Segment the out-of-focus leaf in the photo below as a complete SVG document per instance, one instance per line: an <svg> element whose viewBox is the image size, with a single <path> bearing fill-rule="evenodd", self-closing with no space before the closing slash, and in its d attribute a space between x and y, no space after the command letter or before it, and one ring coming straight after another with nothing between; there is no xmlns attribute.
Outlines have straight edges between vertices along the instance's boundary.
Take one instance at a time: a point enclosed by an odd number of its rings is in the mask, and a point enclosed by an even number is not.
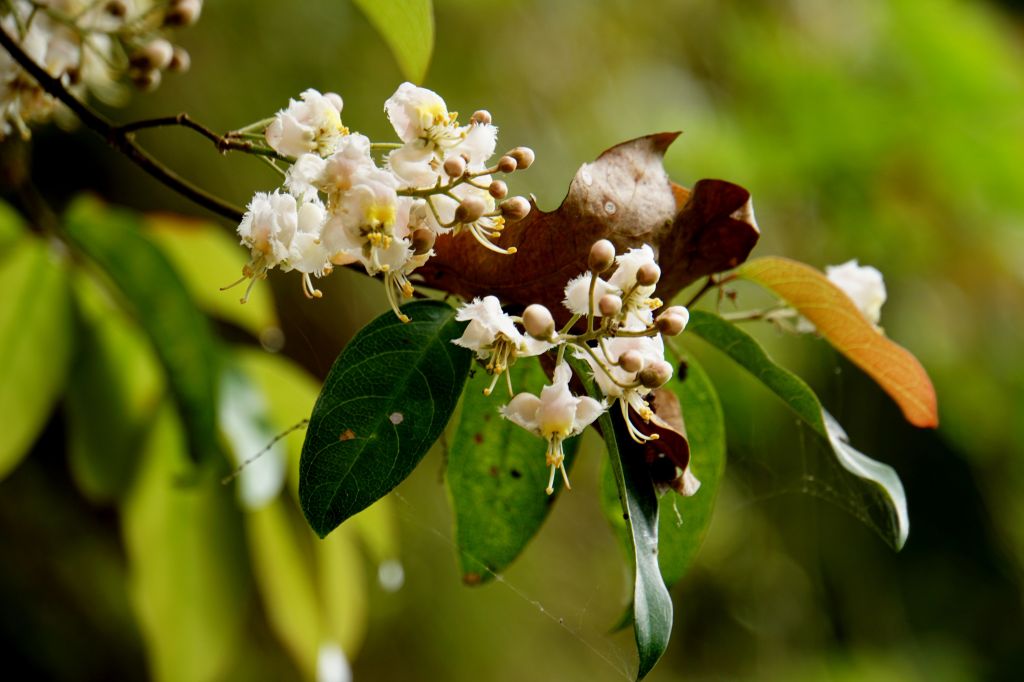
<svg viewBox="0 0 1024 682"><path fill-rule="evenodd" d="M417 271L430 286L468 298L495 294L506 303L523 306L543 302L561 321L569 316L561 301L566 281L586 271L591 244L602 238L611 240L619 252L648 243L657 251L662 274L657 294L668 301L685 286L706 274L730 268L744 261L759 237L747 190L719 180L701 180L691 191L671 183L662 164L664 153L679 133L660 133L624 142L609 149L579 169L560 207L552 212L541 211L535 204L526 219L507 225L499 244L517 247L518 252L510 256L479 249L469 233L441 235L435 245L436 255Z"/></svg>
<svg viewBox="0 0 1024 682"><path fill-rule="evenodd" d="M286 446L274 437L281 431L272 422L263 392L235 361L224 362L219 394L220 403L218 411L219 426L227 441L237 467L242 467L237 476L238 497L244 508L251 510L258 509L276 498L284 485L287 461Z"/></svg>
<svg viewBox="0 0 1024 682"><path fill-rule="evenodd" d="M690 451L690 469L700 482L700 487L691 497L667 492L659 497L659 542L658 563L666 586L670 588L683 577L691 565L707 533L724 469L726 452L723 413L715 390L704 370L692 356L688 356L685 381L673 380L668 387L678 398L685 421ZM600 499L602 510L632 561L632 551L627 527L619 501L614 475L609 462L602 470ZM627 627L632 621L632 604L614 628Z"/></svg>
<svg viewBox="0 0 1024 682"><path fill-rule="evenodd" d="M317 654L323 636L320 612L322 603L317 594L309 529L298 518L294 524L290 510L293 504L288 496L279 496L268 504L246 514L246 524L253 570L270 626L302 671L305 679L315 679Z"/></svg>
<svg viewBox="0 0 1024 682"><path fill-rule="evenodd" d="M599 423L607 448L611 467L618 491L621 508L629 537L635 571L635 584L633 596L633 610L634 630L639 659L638 679L645 677L661 657L668 645L673 619L672 602L660 571L658 560L659 528L659 512L657 495L641 449L631 438L618 410L610 410L601 415ZM599 390L587 376L586 366L578 360L569 360L590 395L596 399L603 399Z"/></svg>
<svg viewBox="0 0 1024 682"><path fill-rule="evenodd" d="M234 359L262 393L267 404L273 432L278 436L304 422L310 414L318 396L319 384L301 368L283 357L263 351L239 348L233 352ZM399 557L398 534L392 500L384 496L349 522L362 540L372 560L377 564ZM294 499L298 501L298 475L304 428L282 438L288 457L287 470Z"/></svg>
<svg viewBox="0 0 1024 682"><path fill-rule="evenodd" d="M408 80L418 83L422 82L425 76L431 59L435 38L432 0L354 0L355 4L362 10L372 25L376 28L390 48L403 74Z"/></svg>
<svg viewBox="0 0 1024 682"><path fill-rule="evenodd" d="M108 209L93 198L81 198L70 207L66 216L66 232L76 245L89 256L112 281L149 337L166 372L167 384L184 421L191 454L199 461L213 460L217 455L216 422L216 393L219 376L218 348L207 321L195 306L179 276L163 253L146 238L140 229L139 220L129 212Z"/></svg>
<svg viewBox="0 0 1024 682"><path fill-rule="evenodd" d="M853 301L821 272L800 262L778 257L765 257L748 262L736 270L736 275L755 282L772 291L796 309L816 326L819 333L834 347L875 380L898 404L907 420L915 426L933 428L938 425L937 399L933 386L925 370L912 354L880 333L859 311Z"/></svg>
<svg viewBox="0 0 1024 682"><path fill-rule="evenodd" d="M461 334L463 325L454 320L455 310L440 301L418 301L401 308L411 321L403 324L392 312L383 314L360 331L338 357L331 370L311 415L301 460L299 490L303 510L314 532L323 537L345 520L384 496L408 476L440 435L455 408L469 370L470 352L450 342Z"/></svg>
<svg viewBox="0 0 1024 682"><path fill-rule="evenodd" d="M26 231L22 218L11 206L0 200L0 264L9 255L12 248Z"/></svg>
<svg viewBox="0 0 1024 682"><path fill-rule="evenodd" d="M3 416L4 428L0 440L0 480L16 467L28 450L47 418L64 385L71 355L74 326L65 267L47 245L34 237L25 235L0 264L0 288L4 301L0 309L0 412Z"/></svg>
<svg viewBox="0 0 1024 682"><path fill-rule="evenodd" d="M157 359L143 334L108 297L101 287L85 274L78 272L74 281L74 292L79 316L78 343L65 400L65 408L68 425L68 454L71 473L81 491L93 502L108 502L119 498L129 484L138 464L141 445L152 424L163 398L164 385Z"/></svg>
<svg viewBox="0 0 1024 682"><path fill-rule="evenodd" d="M884 529L883 536L897 551L904 545L909 531L909 521L904 490L898 475L891 467L871 459L851 447L843 429L822 406L814 392L798 377L775 363L753 337L735 325L714 314L701 311L692 311L687 329L722 351L752 374L779 397L828 444L841 467L861 480L861 494L880 497L880 505L888 514L888 528Z"/></svg>
<svg viewBox="0 0 1024 682"><path fill-rule="evenodd" d="M130 568L130 593L150 655L152 677L160 681L202 682L229 679L232 660L237 656L243 631L249 585L242 526L230 490L209 476L183 484L181 477L191 471L178 414L169 409L163 409L143 450L143 464L122 507L123 534Z"/></svg>
<svg viewBox="0 0 1024 682"><path fill-rule="evenodd" d="M478 368L468 383L463 397L460 420L449 450L446 475L455 518L456 543L464 582L473 585L487 582L516 558L542 525L563 485L558 479L553 496L545 494L549 469L544 465L546 442L498 415L498 407L506 401L498 397L483 395L483 389L490 385L492 377ZM539 363L531 359L523 359L511 368L514 389L537 394L548 380ZM566 468L570 468L578 447L578 439L565 442Z"/></svg>
<svg viewBox="0 0 1024 682"><path fill-rule="evenodd" d="M147 234L167 256L187 287L192 298L203 311L213 316L233 323L257 336L265 330L278 325L272 298L268 295L253 295L243 306L238 296L219 289L238 278L248 259L248 252L231 236L216 224L166 213L146 216Z"/></svg>
<svg viewBox="0 0 1024 682"><path fill-rule="evenodd" d="M319 593L322 600L322 624L324 635L322 642L336 642L349 658L358 650L365 634L368 615L367 590L363 557L355 544L352 530L346 527L315 544Z"/></svg>

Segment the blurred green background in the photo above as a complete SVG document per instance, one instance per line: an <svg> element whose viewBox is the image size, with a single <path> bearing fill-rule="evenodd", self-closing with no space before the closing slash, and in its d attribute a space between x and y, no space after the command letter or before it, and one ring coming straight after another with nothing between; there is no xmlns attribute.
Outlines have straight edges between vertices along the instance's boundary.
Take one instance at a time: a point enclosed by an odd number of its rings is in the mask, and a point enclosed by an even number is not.
<svg viewBox="0 0 1024 682"><path fill-rule="evenodd" d="M937 432L916 432L873 384L817 340L755 330L774 356L809 381L861 451L895 466L907 489L912 527L905 551L894 555L864 523L826 499L844 496L813 479L815 456L799 426L771 395L695 341L688 343L712 372L725 406L730 461L712 528L694 570L675 589L676 625L671 646L650 680L1011 680L1024 668L1024 81L1024 21L1017 4L942 0L766 2L436 0L436 49L426 82L461 113L487 108L500 128L499 148L525 144L537 150L537 164L513 178L513 191L536 194L542 208L556 207L577 167L619 141L659 130L684 130L665 160L671 176L685 186L707 176L735 181L751 190L763 236L755 254L784 254L821 267L854 257L883 271L890 295L881 319L887 333L922 359L937 387L942 423ZM372 550L339 603L357 613L348 642L355 680L620 680L633 669L631 634L606 634L627 600L630 573L599 511L596 489L601 446L591 438L575 467L574 486L524 555L496 584L472 589L460 584L438 450L388 499L398 530L405 585L393 593L381 588ZM128 579L141 553L117 511L82 497L68 472L64 410L60 405L28 459L0 485L0 633L8 669L31 671L27 679L139 679L156 673L140 629L138 583ZM343 0L207 2L200 24L179 34L194 68L114 114L120 121L186 111L215 130L229 130L271 114L308 86L343 94L345 124L376 139L391 140L382 104L403 79L385 44L353 5ZM256 590L239 520L227 512L235 541L212 568L187 541L176 544L174 561L188 576L176 597L187 609L191 586L206 584L234 613L238 635L194 642L220 661L209 675L165 661L160 674L169 679L301 679L305 674L273 634ZM52 126L38 131L30 151L8 144L6 160L29 154L33 182L57 210L84 190L133 209L208 216L151 180L84 130L71 135ZM323 282L324 300L306 302L294 277L275 274L253 294L254 304L275 303L286 355L319 380L351 334L387 307L378 283L342 270ZM209 143L182 129L140 134L142 142L179 172L238 204L278 185L274 173L251 157L218 155ZM220 329L237 342L259 347L245 325L226 324ZM237 278L231 271L206 271L210 291ZM225 575L204 583L203 569Z"/></svg>

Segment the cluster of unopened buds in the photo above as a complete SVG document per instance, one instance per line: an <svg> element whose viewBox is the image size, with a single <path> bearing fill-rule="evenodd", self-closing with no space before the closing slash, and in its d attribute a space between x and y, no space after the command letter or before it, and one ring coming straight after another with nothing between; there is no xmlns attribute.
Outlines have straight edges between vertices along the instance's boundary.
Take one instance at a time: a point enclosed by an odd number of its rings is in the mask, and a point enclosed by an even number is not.
<svg viewBox="0 0 1024 682"><path fill-rule="evenodd" d="M25 53L73 94L81 98L90 92L106 104L121 105L129 94L124 84L126 79L141 89L150 90L158 86L164 72L183 72L190 67L188 52L166 39L170 29L191 25L198 20L202 7L202 0L0 0L0 30L17 39ZM14 132L29 138L29 124L43 122L60 112L57 102L4 51L0 51L0 140Z"/></svg>
<svg viewBox="0 0 1024 682"><path fill-rule="evenodd" d="M400 143L376 143L343 125L341 117L343 102L339 95L308 90L272 118L232 133L234 137L250 135L272 149L270 161L284 174L283 188L254 196L237 230L243 243L252 255L240 281L252 279L242 301L246 300L254 283L274 267L301 272L304 294L315 299L322 295L311 279L329 274L335 266L359 262L371 276L382 274L389 303L400 319L408 321L399 308L400 300L414 295L409 275L429 259L438 234L468 232L486 249L508 255L516 250L495 245L507 221L519 220L530 212L530 203L523 197L509 197L506 183L491 176L528 168L535 158L532 149L517 146L492 164L498 134L488 111L476 111L466 125L459 125L456 112L449 112L443 99L432 91L404 82L384 105Z"/></svg>
<svg viewBox="0 0 1024 682"><path fill-rule="evenodd" d="M564 464L563 440L576 435L617 403L631 437L640 444L658 438L656 433L647 434L634 423L634 416L646 425L654 416L647 399L652 391L666 384L673 376L673 366L665 361L663 335L674 336L683 332L690 315L683 306L666 307L653 295L661 273L650 245L644 245L617 255L611 242L601 239L590 248L588 271L567 282L563 304L572 315L558 331L551 310L537 303L526 307L521 316L507 315L494 295L472 301L459 308L457 319L469 322L463 335L453 343L474 350L493 378L485 393L489 396L503 374L512 400L500 410L504 417L547 441L546 463L551 469L546 493L552 494L555 475L560 471L567 489L570 485ZM538 355L551 351L556 357L552 383L542 389L539 395L523 392L515 394L508 371L518 358ZM566 351L587 364L604 399L572 395L569 385L573 372L565 358ZM614 267L609 278L601 277Z"/></svg>

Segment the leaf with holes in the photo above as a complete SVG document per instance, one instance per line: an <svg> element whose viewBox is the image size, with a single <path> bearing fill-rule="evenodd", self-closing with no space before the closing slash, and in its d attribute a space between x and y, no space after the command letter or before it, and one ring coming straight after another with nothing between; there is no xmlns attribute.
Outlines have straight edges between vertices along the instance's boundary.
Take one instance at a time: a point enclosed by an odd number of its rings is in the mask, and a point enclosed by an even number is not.
<svg viewBox="0 0 1024 682"><path fill-rule="evenodd" d="M407 79L419 83L424 79L433 52L435 33L432 0L355 0L355 4L362 10L372 25L376 28L390 48L403 74Z"/></svg>
<svg viewBox="0 0 1024 682"><path fill-rule="evenodd" d="M866 510L882 508L886 515L883 536L897 551L905 543L909 530L906 500L902 484L895 470L860 453L850 445L843 429L823 407L814 392L798 377L775 363L755 339L733 324L716 315L701 311L692 311L687 331L697 335L726 354L770 389L826 442L844 471L855 477L863 499L860 506Z"/></svg>
<svg viewBox="0 0 1024 682"><path fill-rule="evenodd" d="M460 565L464 582L473 585L484 583L511 563L521 552L543 523L563 486L556 476L556 491L551 497L544 493L549 472L545 464L546 442L499 415L498 408L509 399L496 396L484 396L483 391L491 382L491 376L478 368L464 394L459 422L449 453L446 478L452 501ZM510 371L515 390L536 393L549 381L539 363L532 359L521 359ZM571 468L579 440L574 438L564 444L567 469Z"/></svg>
<svg viewBox="0 0 1024 682"><path fill-rule="evenodd" d="M937 401L935 391L928 375L918 360L908 351L883 335L860 313L853 301L821 272L803 263L779 257L764 257L748 262L736 270L737 275L769 289L791 305L815 325L819 333L835 348L874 379L897 403L910 423L918 427L933 428L938 425Z"/></svg>
<svg viewBox="0 0 1024 682"><path fill-rule="evenodd" d="M328 376L311 415L301 457L299 491L302 508L313 530L322 537L346 520L388 493L409 475L443 431L454 410L469 371L471 352L450 343L462 333L463 325L455 321L455 309L438 301L419 301L402 307L412 322L402 324L391 311L383 314L360 331L339 355Z"/></svg>
<svg viewBox="0 0 1024 682"><path fill-rule="evenodd" d="M672 602L660 571L658 560L659 526L659 512L657 495L641 447L632 440L618 410L609 410L602 414L598 422L604 438L616 484L635 569L633 600L634 633L639 657L638 679L645 677L661 657L668 645L673 619ZM598 400L604 398L590 377L586 365L577 360L568 360L591 396Z"/></svg>

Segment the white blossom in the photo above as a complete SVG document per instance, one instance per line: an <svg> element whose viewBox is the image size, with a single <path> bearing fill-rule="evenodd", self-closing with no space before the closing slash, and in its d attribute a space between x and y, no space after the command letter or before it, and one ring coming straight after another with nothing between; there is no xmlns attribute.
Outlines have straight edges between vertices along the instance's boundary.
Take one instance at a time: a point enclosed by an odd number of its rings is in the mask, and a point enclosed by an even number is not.
<svg viewBox="0 0 1024 682"><path fill-rule="evenodd" d="M322 94L314 89L308 89L301 94L301 100L290 100L287 108L279 111L265 132L266 141L271 148L284 156L297 157L306 153L315 153L321 156L327 156L333 152L344 135L348 134L348 130L342 123L340 114L343 106L340 96L333 93Z"/></svg>
<svg viewBox="0 0 1024 682"><path fill-rule="evenodd" d="M243 244L250 249L252 258L251 265L258 274L277 265L288 258L291 242L298 226L297 203L295 197L275 191L271 193L257 193L250 202L237 230Z"/></svg>
<svg viewBox="0 0 1024 682"><path fill-rule="evenodd" d="M567 363L561 363L555 369L552 384L542 388L539 397L527 392L517 394L501 411L502 416L533 433L547 440L546 464L551 468L546 492L552 495L555 472L559 469L568 490L570 486L564 464L563 441L582 432L584 428L598 418L605 408L600 402L589 397L579 397L572 395L568 386L572 373Z"/></svg>
<svg viewBox="0 0 1024 682"><path fill-rule="evenodd" d="M616 269L608 280L609 284L618 289L623 300L622 315L628 320L629 314L646 325L650 325L652 321L652 310L663 305L659 298L651 298L657 285L641 285L637 283L637 274L641 267L647 264L657 265L652 248L645 244L638 248L633 248L616 257Z"/></svg>
<svg viewBox="0 0 1024 682"><path fill-rule="evenodd" d="M401 84L397 90L385 103L385 111L399 139L406 143L415 143L421 146L431 146L449 143L460 136L454 125L457 114L448 112L446 103L438 94L428 89L406 82Z"/></svg>
<svg viewBox="0 0 1024 682"><path fill-rule="evenodd" d="M601 312L597 308L597 302L605 295L609 294L620 295L621 291L602 278L588 271L570 280L565 288L565 297L562 304L576 315L588 315L592 305L594 315L601 316ZM592 278L596 278L594 285L594 294L592 302L588 300Z"/></svg>
<svg viewBox="0 0 1024 682"><path fill-rule="evenodd" d="M410 253L408 237L408 211L411 201L396 194L396 181L390 174L379 169L361 169L350 178L352 185L331 202L329 217L323 231L323 243L332 257L339 251L347 251L359 258L370 275L400 267Z"/></svg>

